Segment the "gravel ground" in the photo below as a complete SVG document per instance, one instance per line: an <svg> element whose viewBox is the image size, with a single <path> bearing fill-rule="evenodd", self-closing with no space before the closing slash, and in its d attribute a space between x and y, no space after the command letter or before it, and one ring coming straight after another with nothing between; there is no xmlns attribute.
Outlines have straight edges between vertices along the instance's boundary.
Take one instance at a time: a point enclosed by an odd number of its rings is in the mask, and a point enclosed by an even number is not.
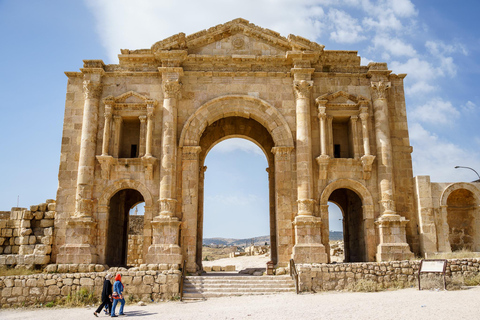
<svg viewBox="0 0 480 320"><path fill-rule="evenodd" d="M472 287L465 290L454 291L409 289L371 293L330 292L311 294L285 294L258 296L245 296L221 298L213 298L205 301L193 302L182 302L176 301L148 304L147 306L127 305L125 309L126 316L118 318L139 319L180 319L184 320L241 319L341 319L377 319L381 320L396 319L479 319L478 303L480 295L480 287ZM27 320L31 319L40 320L50 320L54 319L77 320L94 319L93 312L95 307L65 309L0 309L0 320ZM108 318L102 314L99 318Z"/></svg>

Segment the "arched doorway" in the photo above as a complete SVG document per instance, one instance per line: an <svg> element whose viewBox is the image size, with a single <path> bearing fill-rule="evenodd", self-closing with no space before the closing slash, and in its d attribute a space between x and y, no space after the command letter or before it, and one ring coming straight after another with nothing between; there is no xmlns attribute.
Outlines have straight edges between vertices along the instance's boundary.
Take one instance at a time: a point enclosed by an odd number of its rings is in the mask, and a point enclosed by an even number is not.
<svg viewBox="0 0 480 320"><path fill-rule="evenodd" d="M127 266L128 235L129 227L129 213L132 208L138 204L145 201L142 195L139 191L132 189L124 189L115 193L111 198L109 204L108 221L105 260L107 265L111 267L123 266Z"/></svg>
<svg viewBox="0 0 480 320"><path fill-rule="evenodd" d="M364 231L363 211L362 206L362 201L358 195L353 191L345 188L341 188L333 191L329 197L328 201L332 202L339 206L343 215L343 228L344 250L344 262L359 262L366 261L366 247Z"/></svg>
<svg viewBox="0 0 480 320"><path fill-rule="evenodd" d="M209 125L204 131L201 137L200 142L201 150L199 156L199 163L201 168L205 168L205 160L210 150L221 141L231 138L243 138L253 142L262 150L266 157L268 167L267 172L274 172L274 157L272 151L274 144L272 137L266 129L261 124L254 120L241 117L227 117L218 120ZM196 262L200 268L202 264L203 234L205 208L204 204L205 188L204 190L205 174L205 170L201 170L199 179L197 229ZM275 182L273 174L268 174L268 185L269 189L268 194L269 203L268 207L270 244L271 261L277 262L277 242L275 210Z"/></svg>
<svg viewBox="0 0 480 320"><path fill-rule="evenodd" d="M480 241L477 239L479 235L476 227L477 221L476 214L478 206L474 195L471 191L462 188L451 192L447 199L447 221L449 228L449 240L452 251L466 250L473 251L479 251L479 247Z"/></svg>

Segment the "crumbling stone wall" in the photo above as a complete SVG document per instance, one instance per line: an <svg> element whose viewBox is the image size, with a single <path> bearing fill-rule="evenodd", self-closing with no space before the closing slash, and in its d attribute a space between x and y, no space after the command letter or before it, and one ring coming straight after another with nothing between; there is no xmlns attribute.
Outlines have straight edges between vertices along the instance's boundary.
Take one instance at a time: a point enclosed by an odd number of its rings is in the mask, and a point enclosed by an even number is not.
<svg viewBox="0 0 480 320"><path fill-rule="evenodd" d="M380 288L386 288L396 286L400 284L406 285L413 282L417 281L420 260L407 260L405 261L380 262L358 263L326 264L305 264L297 265L301 291L315 291L344 290L357 281L362 280L370 280L377 283ZM447 283L454 277L464 277L476 275L480 272L480 259L453 259L447 261L446 273L447 277Z"/></svg>
<svg viewBox="0 0 480 320"><path fill-rule="evenodd" d="M54 221L56 213L56 204L54 200L47 200L46 203L31 206L30 209L14 207L10 212L0 212L0 265L6 265L10 266L21 265L31 266L40 265L45 265L49 263L52 249L54 225Z"/></svg>
<svg viewBox="0 0 480 320"><path fill-rule="evenodd" d="M0 305L7 305L11 306L20 305L31 305L47 302L66 297L67 295L83 288L93 291L96 296L100 297L103 285L105 275L108 273L114 274L118 272L122 275L122 282L125 286L125 296L133 295L136 298L149 301L151 300L168 299L178 294L181 273L176 266L162 265L144 265L140 268L132 268L128 270L121 268L112 268L107 271L99 272L65 273L59 273L37 274L25 276L8 276L0 277ZM71 265L58 265L58 271L67 270L72 267L80 270L91 267L103 269L103 265L83 265L73 264ZM57 265L50 265L56 267Z"/></svg>

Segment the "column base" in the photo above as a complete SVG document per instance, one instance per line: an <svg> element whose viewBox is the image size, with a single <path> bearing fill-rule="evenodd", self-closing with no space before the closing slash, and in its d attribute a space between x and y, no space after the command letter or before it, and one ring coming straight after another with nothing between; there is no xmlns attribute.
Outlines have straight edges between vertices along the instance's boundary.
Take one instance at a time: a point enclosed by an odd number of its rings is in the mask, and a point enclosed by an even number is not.
<svg viewBox="0 0 480 320"><path fill-rule="evenodd" d="M146 260L147 264L181 264L183 259L180 246L178 244L180 221L175 217L156 217L152 222L152 245L148 248L148 252L146 256Z"/></svg>
<svg viewBox="0 0 480 320"><path fill-rule="evenodd" d="M297 216L294 221L295 231L295 237L296 243L293 248L292 257L295 261L295 263L328 263L328 256L325 247L321 241L321 218L312 216Z"/></svg>
<svg viewBox="0 0 480 320"><path fill-rule="evenodd" d="M96 230L96 224L91 217L83 217L81 218L73 218L67 221L66 234L66 244L60 247L56 262L58 264L96 264L98 261L98 255L96 254L95 239L95 234L92 234L92 230Z"/></svg>
<svg viewBox="0 0 480 320"><path fill-rule="evenodd" d="M406 232L405 228L408 221L403 217L397 214L383 214L375 223L379 229L380 243L377 247L377 251L376 258L377 262L384 261L389 261L406 260L414 258L414 254L412 253L408 244L406 241Z"/></svg>

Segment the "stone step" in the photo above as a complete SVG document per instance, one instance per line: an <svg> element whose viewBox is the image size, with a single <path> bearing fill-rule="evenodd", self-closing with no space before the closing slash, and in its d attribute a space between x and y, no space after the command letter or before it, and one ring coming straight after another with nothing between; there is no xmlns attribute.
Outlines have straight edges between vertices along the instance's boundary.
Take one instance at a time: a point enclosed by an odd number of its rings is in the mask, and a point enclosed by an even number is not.
<svg viewBox="0 0 480 320"><path fill-rule="evenodd" d="M246 295L261 295L292 292L295 293L295 285L293 280L288 276L186 276L183 289L183 300L194 300L218 297Z"/></svg>

